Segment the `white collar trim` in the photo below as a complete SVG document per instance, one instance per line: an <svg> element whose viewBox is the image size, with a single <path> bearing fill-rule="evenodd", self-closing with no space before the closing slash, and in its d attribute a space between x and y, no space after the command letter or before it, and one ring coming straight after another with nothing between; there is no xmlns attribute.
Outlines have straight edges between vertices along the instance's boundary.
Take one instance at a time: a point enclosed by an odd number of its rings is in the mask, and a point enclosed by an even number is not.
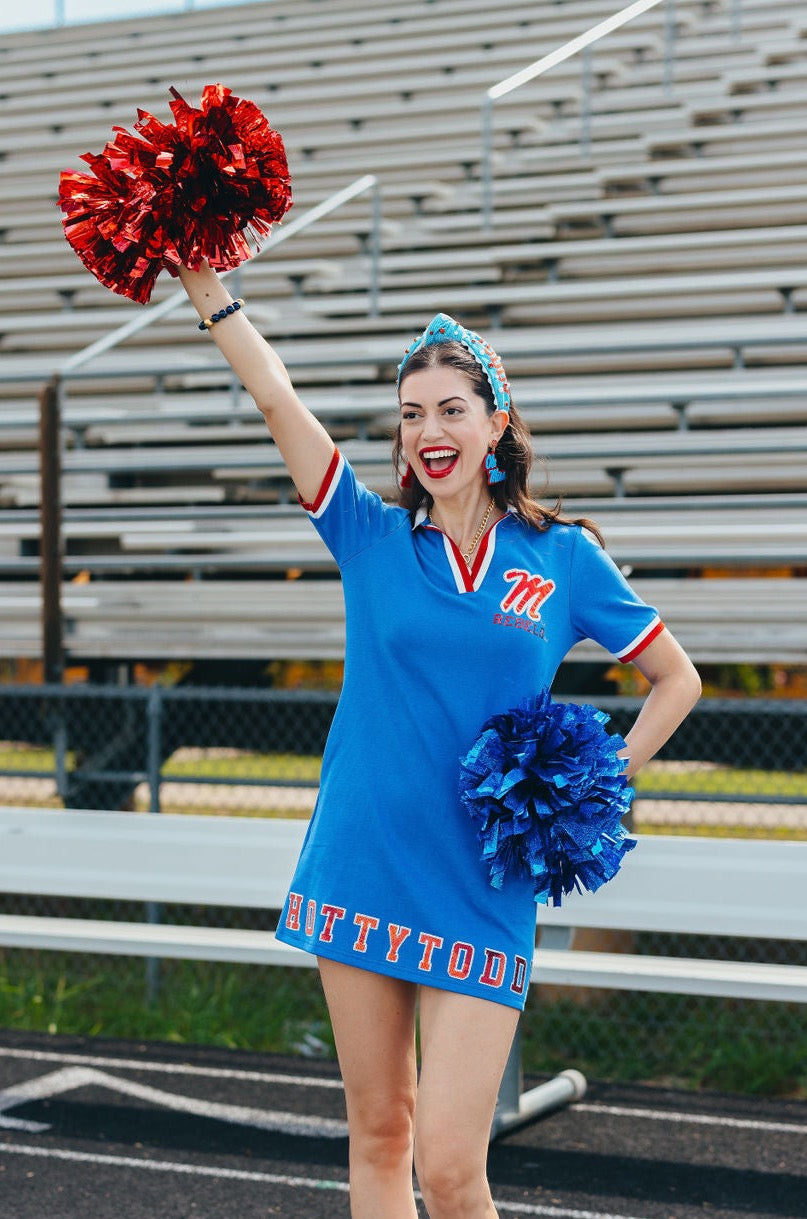
<svg viewBox="0 0 807 1219"><path fill-rule="evenodd" d="M423 504L417 509L412 528L413 532L417 528L431 523L428 511ZM506 509L508 514L516 515L516 510L513 504L508 504Z"/></svg>

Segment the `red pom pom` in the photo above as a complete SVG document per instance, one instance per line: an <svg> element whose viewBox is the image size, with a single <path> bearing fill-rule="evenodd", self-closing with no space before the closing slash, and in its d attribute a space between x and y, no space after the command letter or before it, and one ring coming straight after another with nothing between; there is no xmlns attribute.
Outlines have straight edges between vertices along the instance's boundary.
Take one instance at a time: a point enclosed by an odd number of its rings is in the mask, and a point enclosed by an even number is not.
<svg viewBox="0 0 807 1219"><path fill-rule="evenodd" d="M231 90L220 84L204 87L199 110L190 106L173 88L171 107L176 123L166 124L140 109L134 135L122 128L113 128L114 137L100 155L88 153L81 158L91 166L92 174L65 170L60 177L59 201L67 240L90 271L108 288L143 304L149 300L158 272L166 266L173 275L181 264L196 270L204 259L217 270L233 269L252 255L248 237L258 246L291 205L290 177L282 139L254 103L233 96Z"/></svg>

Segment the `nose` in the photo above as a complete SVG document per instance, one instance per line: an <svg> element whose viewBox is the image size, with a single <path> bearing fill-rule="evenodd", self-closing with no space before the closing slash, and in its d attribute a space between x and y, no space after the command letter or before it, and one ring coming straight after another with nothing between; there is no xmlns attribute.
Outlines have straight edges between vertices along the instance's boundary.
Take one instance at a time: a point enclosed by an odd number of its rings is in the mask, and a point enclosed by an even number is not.
<svg viewBox="0 0 807 1219"><path fill-rule="evenodd" d="M428 414L424 418L421 430L421 440L424 442L431 442L435 438L440 438L442 435L442 424L440 418L436 415Z"/></svg>

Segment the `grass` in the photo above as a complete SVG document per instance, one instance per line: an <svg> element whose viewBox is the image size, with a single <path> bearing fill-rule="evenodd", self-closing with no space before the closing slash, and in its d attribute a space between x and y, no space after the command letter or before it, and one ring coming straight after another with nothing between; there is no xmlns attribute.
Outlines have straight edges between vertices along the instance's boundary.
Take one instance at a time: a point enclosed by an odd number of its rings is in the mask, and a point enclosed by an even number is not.
<svg viewBox="0 0 807 1219"><path fill-rule="evenodd" d="M326 1010L316 971L275 968L265 972L249 966L163 960L160 966L160 985L156 999L146 1000L145 962L125 957L110 963L57 953L19 952L9 952L0 963L0 1026L29 1031L167 1041L294 1053L313 1031L328 1035ZM332 1053L330 1039L325 1044Z"/></svg>
<svg viewBox="0 0 807 1219"><path fill-rule="evenodd" d="M650 763L636 778L634 785L639 796L662 790L667 793L702 796L716 795L725 796L749 796L807 799L807 773L771 771L725 767L694 763L692 767L670 767L662 763Z"/></svg>
<svg viewBox="0 0 807 1219"><path fill-rule="evenodd" d="M646 795L659 791L683 795L758 796L807 799L807 772L776 771L722 766L705 763L686 765L651 762L634 781L638 795ZM192 783L193 778L239 780L302 781L316 783L320 778L321 756L274 752L262 754L231 749L179 749L163 766L163 774L172 778L183 778ZM0 745L0 769L55 771L55 755L52 749L4 743ZM75 758L69 752L66 759L68 767L75 765Z"/></svg>
<svg viewBox="0 0 807 1219"><path fill-rule="evenodd" d="M260 754L210 750L202 751L181 750L165 763L162 773L167 776L187 778L190 783L195 778L226 778L230 780L242 779L246 783L256 780L298 780L315 783L319 781L322 760L320 756L302 755L283 753Z"/></svg>
<svg viewBox="0 0 807 1219"><path fill-rule="evenodd" d="M180 749L163 765L162 772L166 776L187 778L190 782L195 778L221 778L231 780L299 780L318 782L321 768L321 756L280 753L259 754L245 751ZM56 760L54 749L4 743L0 748L0 770L47 771L55 774ZM68 770L77 765L75 755L68 750L65 759Z"/></svg>
<svg viewBox="0 0 807 1219"><path fill-rule="evenodd" d="M0 747L0 770L48 771L54 774L56 765L55 753L53 749L3 743ZM67 755L67 765L73 765L74 761L72 753Z"/></svg>

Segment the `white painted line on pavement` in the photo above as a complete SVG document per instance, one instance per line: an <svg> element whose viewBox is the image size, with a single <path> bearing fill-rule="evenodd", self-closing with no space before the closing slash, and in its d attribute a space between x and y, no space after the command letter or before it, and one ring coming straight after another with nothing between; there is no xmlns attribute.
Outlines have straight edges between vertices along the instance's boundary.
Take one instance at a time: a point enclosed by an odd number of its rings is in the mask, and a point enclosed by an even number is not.
<svg viewBox="0 0 807 1219"><path fill-rule="evenodd" d="M120 1070L141 1070L145 1072L195 1076L218 1079L227 1079L266 1083L290 1084L296 1086L343 1090L342 1079L321 1078L270 1072L252 1071L226 1068L202 1067L184 1063L175 1064L149 1060L115 1058L110 1056L74 1054L54 1051L37 1051L8 1047L0 1047L0 1057L45 1062L57 1062L73 1065L104 1066Z"/></svg>
<svg viewBox="0 0 807 1219"><path fill-rule="evenodd" d="M127 1156L81 1152L58 1148L39 1147L31 1145L0 1143L0 1154L16 1154L45 1159L54 1159L65 1162L81 1163L128 1168L210 1178L238 1180L295 1187L337 1191L347 1193L349 1188L346 1182L325 1180L287 1175L157 1160L149 1160Z"/></svg>
<svg viewBox="0 0 807 1219"><path fill-rule="evenodd" d="M25 1130L32 1133L41 1133L51 1128L49 1124L4 1116L7 1111L20 1105L52 1095L52 1091L47 1083L42 1081L50 1078L46 1076L20 1083L0 1091L0 1128Z"/></svg>
<svg viewBox="0 0 807 1219"><path fill-rule="evenodd" d="M20 1130L29 1133L41 1133L51 1128L48 1124L20 1119L4 1117L0 1117L0 1129Z"/></svg>
<svg viewBox="0 0 807 1219"><path fill-rule="evenodd" d="M693 1124L778 1133L791 1133L807 1135L807 1123L789 1123L748 1119L740 1119L723 1116L680 1112L673 1110L658 1110L607 1105L603 1104L575 1102L571 1107L573 1112L585 1112L686 1124Z"/></svg>
<svg viewBox="0 0 807 1219"><path fill-rule="evenodd" d="M322 1191L332 1191L348 1194L349 1185L342 1181L303 1177L169 1161L147 1160L134 1157L80 1152L57 1148L49 1148L20 1144L0 1143L0 1154L24 1155L45 1159L55 1159L65 1162L81 1163L219 1179L235 1180ZM606 1212L501 1201L494 1201L498 1210L516 1215L539 1216L549 1219L647 1219L642 1216L630 1216Z"/></svg>
<svg viewBox="0 0 807 1219"><path fill-rule="evenodd" d="M150 1060L116 1058L111 1056L73 1054L64 1052L27 1050L14 1047L0 1047L0 1057L43 1062L54 1062L95 1067L104 1066L120 1070L134 1070L151 1073L287 1085L299 1087L322 1088L343 1091L342 1080L280 1073L197 1066L185 1063L168 1063ZM573 1112L600 1113L615 1116L646 1118L653 1120L742 1128L779 1133L807 1134L807 1124L787 1123L678 1112L674 1110L657 1110L600 1104L593 1102L576 1102L569 1108Z"/></svg>
<svg viewBox="0 0 807 1219"><path fill-rule="evenodd" d="M55 1096L87 1086L101 1087L175 1111L252 1128L298 1136L330 1138L346 1138L348 1134L346 1121L221 1103L168 1092L90 1068L73 1066L63 1068L12 1087L0 1092L0 1113L32 1100Z"/></svg>

